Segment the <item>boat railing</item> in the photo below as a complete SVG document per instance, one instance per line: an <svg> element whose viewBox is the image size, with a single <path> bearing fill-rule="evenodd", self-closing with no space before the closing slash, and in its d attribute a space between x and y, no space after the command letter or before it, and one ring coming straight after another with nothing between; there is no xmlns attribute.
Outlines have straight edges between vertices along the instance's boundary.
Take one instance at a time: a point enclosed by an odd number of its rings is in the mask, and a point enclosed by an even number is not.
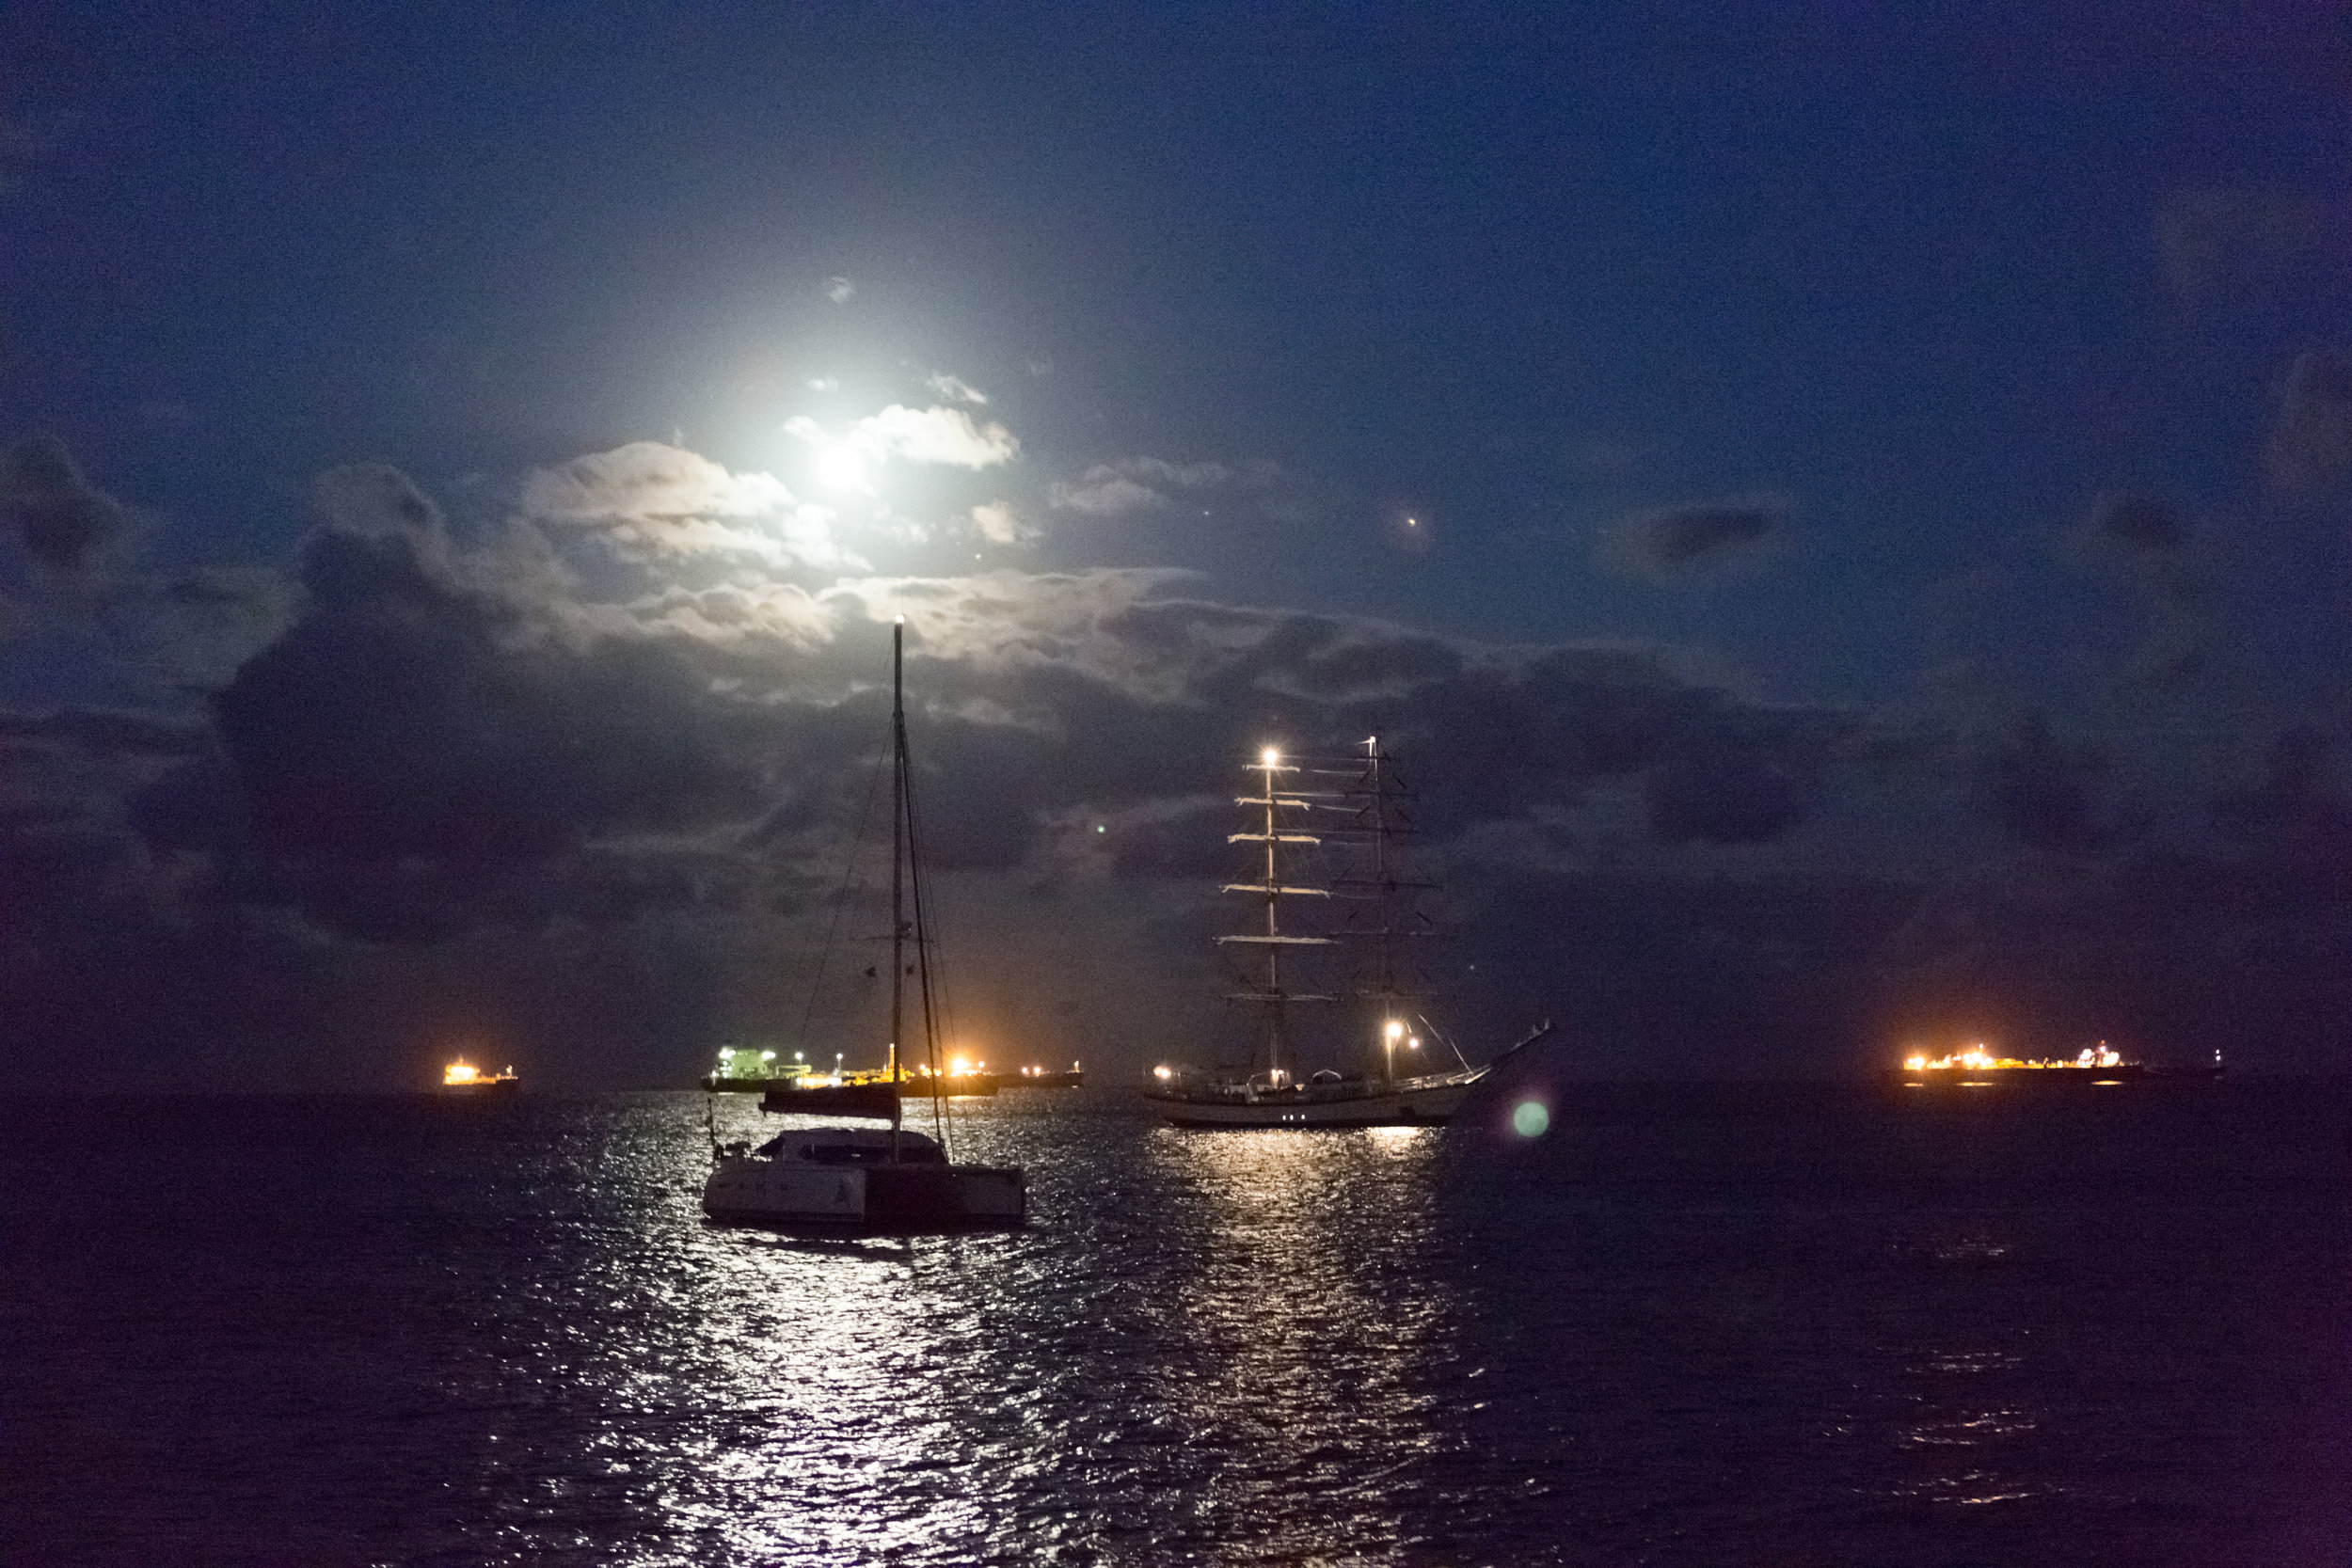
<svg viewBox="0 0 2352 1568"><path fill-rule="evenodd" d="M1265 1085L1263 1076L1247 1082L1178 1071L1157 1081L1152 1094L1196 1102L1208 1101L1237 1104L1290 1103L1310 1104L1353 1101L1391 1093L1400 1094L1469 1084L1482 1075L1483 1069L1474 1069L1382 1081L1359 1077L1329 1083L1290 1081L1278 1087Z"/></svg>

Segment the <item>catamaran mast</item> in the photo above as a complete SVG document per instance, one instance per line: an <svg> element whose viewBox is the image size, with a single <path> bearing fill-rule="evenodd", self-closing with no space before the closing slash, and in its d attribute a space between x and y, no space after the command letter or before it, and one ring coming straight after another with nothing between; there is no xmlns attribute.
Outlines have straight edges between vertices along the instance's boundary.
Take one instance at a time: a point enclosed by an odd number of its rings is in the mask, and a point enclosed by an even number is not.
<svg viewBox="0 0 2352 1568"><path fill-rule="evenodd" d="M946 1088L938 1055L941 1007L929 961L932 945L921 872L922 854L917 826L903 699L903 618L901 614L893 625L893 736L892 1007L889 1071L893 1088L894 1160L902 1109L901 1086L907 1079L902 1046L904 1026L903 984L909 966L903 958L907 936L912 931L916 957L914 968L918 975L927 1076L935 1133L943 1150L952 1150Z"/></svg>
<svg viewBox="0 0 2352 1568"><path fill-rule="evenodd" d="M888 1062L892 1088L892 1158L898 1159L903 1070L901 1061L904 919L902 891L904 864L903 838L906 802L906 742L902 679L904 615L896 620L893 630L892 883L891 1014Z"/></svg>

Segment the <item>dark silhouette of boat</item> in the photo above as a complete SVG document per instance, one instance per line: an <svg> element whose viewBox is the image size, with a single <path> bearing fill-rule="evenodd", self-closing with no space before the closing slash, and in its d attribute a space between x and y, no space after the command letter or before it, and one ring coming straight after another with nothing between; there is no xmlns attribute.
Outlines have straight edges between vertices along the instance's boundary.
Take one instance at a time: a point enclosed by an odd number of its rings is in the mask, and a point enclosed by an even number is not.
<svg viewBox="0 0 2352 1568"><path fill-rule="evenodd" d="M703 1210L714 1220L778 1226L907 1231L1019 1226L1025 1221L1025 1178L1021 1168L958 1164L952 1162L945 1101L957 1093L958 1077L942 1073L928 921L913 806L903 689L903 621L900 617L892 640L892 948L888 1065L881 1073L857 1072L770 1086L763 1095L761 1111L885 1120L887 1131L835 1127L796 1130L759 1144L720 1144L711 1115L712 1165L703 1192ZM925 1057L922 1073L909 1074L900 1049L908 1022L904 983L911 971L916 975ZM902 1129L903 1101L910 1094L931 1100L935 1137ZM911 965L904 950L911 936L915 952Z"/></svg>

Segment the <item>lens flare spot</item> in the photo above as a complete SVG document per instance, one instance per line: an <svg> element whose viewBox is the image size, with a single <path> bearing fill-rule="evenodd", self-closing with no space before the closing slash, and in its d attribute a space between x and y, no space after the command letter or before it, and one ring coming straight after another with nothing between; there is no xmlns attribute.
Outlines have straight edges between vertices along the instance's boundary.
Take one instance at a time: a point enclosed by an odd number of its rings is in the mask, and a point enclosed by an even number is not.
<svg viewBox="0 0 2352 1568"><path fill-rule="evenodd" d="M1541 1136L1548 1131L1549 1120L1549 1109L1538 1101L1530 1100L1520 1102L1512 1112L1512 1127L1520 1136L1531 1139Z"/></svg>

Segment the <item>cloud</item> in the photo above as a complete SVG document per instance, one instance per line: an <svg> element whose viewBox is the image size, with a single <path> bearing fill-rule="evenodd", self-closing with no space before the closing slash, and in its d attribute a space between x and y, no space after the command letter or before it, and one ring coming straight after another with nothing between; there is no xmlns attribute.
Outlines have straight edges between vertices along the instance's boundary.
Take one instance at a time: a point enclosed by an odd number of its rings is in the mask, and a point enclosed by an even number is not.
<svg viewBox="0 0 2352 1568"><path fill-rule="evenodd" d="M1057 482L1049 489L1049 504L1057 509L1073 511L1088 516L1108 517L1174 505L1177 492L1216 488L1234 479L1232 470L1217 463L1177 464L1152 457L1134 457L1090 467L1074 483Z"/></svg>
<svg viewBox="0 0 2352 1568"><path fill-rule="evenodd" d="M61 441L43 434L22 440L0 454L0 528L14 533L38 564L61 579L86 579L97 571L108 547L125 533L131 515L124 505L88 482Z"/></svg>
<svg viewBox="0 0 2352 1568"><path fill-rule="evenodd" d="M674 584L601 613L586 606L570 617L573 628L594 639L598 631L632 638L680 638L712 647L738 648L755 655L818 648L833 640L835 617L824 601L795 582L728 582L697 589Z"/></svg>
<svg viewBox="0 0 2352 1568"><path fill-rule="evenodd" d="M1758 497L1644 511L1623 518L1607 533L1597 558L1619 571L1668 579L1707 569L1756 548L1784 529L1791 507L1785 498Z"/></svg>
<svg viewBox="0 0 2352 1568"><path fill-rule="evenodd" d="M1049 490L1049 504L1057 509L1073 511L1089 516L1107 517L1172 504L1168 496L1136 482L1097 467L1075 484L1056 482Z"/></svg>
<svg viewBox="0 0 2352 1568"><path fill-rule="evenodd" d="M118 633L148 668L171 686L188 691L216 690L251 655L276 639L298 613L303 594L295 582L273 567L240 566L198 568L130 585L114 606Z"/></svg>
<svg viewBox="0 0 2352 1568"><path fill-rule="evenodd" d="M826 279L823 288L826 297L836 306L845 305L856 293L855 285L849 277L836 275Z"/></svg>
<svg viewBox="0 0 2352 1568"><path fill-rule="evenodd" d="M2137 494L2114 494L2100 498L2084 522L2087 533L2092 541L2120 546L2137 555L2175 555L2186 547L2188 531L2181 519L2158 499Z"/></svg>
<svg viewBox="0 0 2352 1568"><path fill-rule="evenodd" d="M799 563L826 569L865 564L835 540L830 509L798 500L775 476L763 472L731 473L722 466L689 451L650 441L641 441L533 472L525 480L516 505L521 515L546 528L593 533L628 559L643 562L663 557L741 556L778 565Z"/></svg>
<svg viewBox="0 0 2352 1568"><path fill-rule="evenodd" d="M956 402L962 402L976 404L986 404L989 400L986 394L956 376L946 372L934 372L925 384L938 396Z"/></svg>
<svg viewBox="0 0 2352 1568"><path fill-rule="evenodd" d="M1982 761L1980 778L1995 822L2013 840L2038 849L2079 853L2106 847L2112 834L2098 814L2096 785L2108 769L2108 760L2097 748L2062 742L2053 734L2042 714L2026 714Z"/></svg>
<svg viewBox="0 0 2352 1568"><path fill-rule="evenodd" d="M1692 728L1670 744L1645 782L1644 799L1649 832L1661 843L1726 845L1766 843L1781 836L1809 815L1827 749L1844 731L1860 727L1858 723L1824 721L1825 716L1809 715L1791 724L1759 726L1755 733L1742 733L1741 727L1711 724Z"/></svg>
<svg viewBox="0 0 2352 1568"><path fill-rule="evenodd" d="M2352 485L2352 355L2334 350L2308 350L2294 361L2284 385L2279 415L2265 453L2266 477L2273 495L2289 505L2312 506L2342 498Z"/></svg>
<svg viewBox="0 0 2352 1568"><path fill-rule="evenodd" d="M977 424L966 411L942 406L915 409L894 404L854 423L839 437L830 437L819 424L803 415L787 421L786 432L814 446L844 448L868 459L898 458L916 463L964 467L976 470L1009 463L1019 456L1021 443L1003 424L993 421Z"/></svg>
<svg viewBox="0 0 2352 1568"><path fill-rule="evenodd" d="M2211 808L2221 829L2239 839L2279 852L2310 874L2340 880L2352 871L2352 800L2339 784L2333 764L2334 739L2313 728L2297 726L2285 731L2273 739L2265 758L2264 775L2259 784L2217 790Z"/></svg>
<svg viewBox="0 0 2352 1568"><path fill-rule="evenodd" d="M371 909L402 908L401 929L439 936L463 924L486 885L516 869L576 850L600 833L674 829L720 810L748 814L756 803L756 757L739 744L735 714L688 659L660 642L607 641L576 650L525 637L515 608L480 584L454 553L437 510L396 470L375 467L332 470L317 486L319 521L299 552L312 608L278 640L248 661L212 701L213 717L256 844L278 866L274 880L315 917L346 931ZM218 785L192 774L190 787L215 791Z"/></svg>
<svg viewBox="0 0 2352 1568"><path fill-rule="evenodd" d="M2213 632L2203 593L2191 564L2193 538L2188 523L2157 498L2138 493L2115 493L2100 498L2064 542L2070 552L2086 562L2120 562L2144 595L2152 619L2148 636L2134 658L2130 678L2135 684L2153 689L2173 688L2204 672Z"/></svg>
<svg viewBox="0 0 2352 1568"><path fill-rule="evenodd" d="M2280 748L2260 784L2231 794L2190 784L2233 863L2134 882L2137 827L2115 781L2140 775L2131 758L2028 717L1971 742L1918 719L1757 700L1669 646L1611 642L1486 644L1376 619L1218 602L1184 573L1118 570L800 581L760 561L655 546L677 515L747 528L768 494L744 477L660 450L545 470L543 497L488 537L454 535L431 499L396 469L361 466L323 475L296 561L308 604L233 673L203 713L66 707L0 720L0 1009L59 1040L156 1040L165 1069L330 1022L388 1051L460 990L520 1022L516 1059L597 1077L682 1078L717 1031L773 1022L775 956L821 940L852 831L884 747L889 620L904 613L925 840L977 969L960 995L1042 1045L1083 1028L1021 1011L1039 976L1077 945L1110 953L1141 1011L1173 1016L1216 990L1207 938L1241 759L1263 744L1334 752L1375 731L1406 760L1423 851L1453 863L1451 922L1479 974L1458 993L1470 1040L1501 1038L1542 1007L1628 1052L1724 1036L1796 1068L1860 1018L1875 985L2031 995L2034 984L2211 984L2261 923L2281 917L2332 962L2344 899L2318 877L2279 872L2347 843L2325 734ZM2194 555L2196 531L2151 500L2094 507L2079 531L2135 572ZM252 579L189 578L186 597L267 626L284 578L252 567ZM2345 971L2313 959L2298 996L2336 999ZM654 530L625 560L602 543L621 528ZM1110 477L1183 487L1137 463Z"/></svg>
<svg viewBox="0 0 2352 1568"><path fill-rule="evenodd" d="M2265 291L2286 279L2315 249L2319 230L2318 214L2311 201L2280 192L2215 187L2195 187L2172 191L2159 204L2154 218L2156 244L2166 277L2177 294L2191 301Z"/></svg>
<svg viewBox="0 0 2352 1568"><path fill-rule="evenodd" d="M202 752L208 744L205 727L189 721L125 711L87 708L62 708L41 713L18 713L0 710L0 739L72 741L96 751L123 755L179 757Z"/></svg>
<svg viewBox="0 0 2352 1568"><path fill-rule="evenodd" d="M1038 537L1039 531L1024 519L1009 501L998 500L974 506L969 515L984 538L993 543L1010 546L1029 542Z"/></svg>

